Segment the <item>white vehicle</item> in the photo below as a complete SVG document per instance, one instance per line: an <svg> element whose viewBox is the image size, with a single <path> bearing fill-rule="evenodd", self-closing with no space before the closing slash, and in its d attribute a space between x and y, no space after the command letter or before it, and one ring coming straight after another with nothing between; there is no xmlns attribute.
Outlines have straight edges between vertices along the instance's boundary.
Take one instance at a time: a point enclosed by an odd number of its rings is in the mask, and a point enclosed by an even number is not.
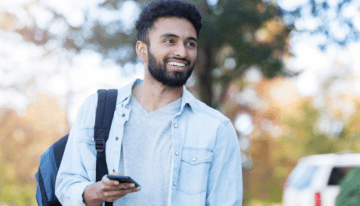
<svg viewBox="0 0 360 206"><path fill-rule="evenodd" d="M336 199L341 190L339 185L343 179L351 170L360 166L360 153L347 153L345 154L329 154L304 157L300 159L297 165L291 173L285 185L283 196L283 201L282 206L335 206Z"/></svg>

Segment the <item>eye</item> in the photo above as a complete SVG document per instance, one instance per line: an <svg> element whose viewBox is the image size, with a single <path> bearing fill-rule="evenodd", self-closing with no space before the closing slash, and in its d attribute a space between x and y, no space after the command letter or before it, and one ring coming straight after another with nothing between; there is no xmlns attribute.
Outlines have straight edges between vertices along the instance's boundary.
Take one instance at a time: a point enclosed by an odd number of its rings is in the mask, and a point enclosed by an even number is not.
<svg viewBox="0 0 360 206"><path fill-rule="evenodd" d="M196 47L196 44L193 42L187 42L186 44L187 46Z"/></svg>
<svg viewBox="0 0 360 206"><path fill-rule="evenodd" d="M168 43L173 43L175 42L171 39L166 39L165 42Z"/></svg>

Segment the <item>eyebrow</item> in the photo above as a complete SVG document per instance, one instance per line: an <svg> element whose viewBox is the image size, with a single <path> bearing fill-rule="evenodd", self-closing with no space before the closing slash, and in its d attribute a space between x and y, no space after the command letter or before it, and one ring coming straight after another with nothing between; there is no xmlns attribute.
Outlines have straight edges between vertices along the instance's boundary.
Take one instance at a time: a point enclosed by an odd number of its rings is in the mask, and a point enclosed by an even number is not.
<svg viewBox="0 0 360 206"><path fill-rule="evenodd" d="M166 33L160 36L161 37L170 37L181 38L179 36L171 33ZM186 39L191 40L197 42L197 39L194 37L191 36Z"/></svg>

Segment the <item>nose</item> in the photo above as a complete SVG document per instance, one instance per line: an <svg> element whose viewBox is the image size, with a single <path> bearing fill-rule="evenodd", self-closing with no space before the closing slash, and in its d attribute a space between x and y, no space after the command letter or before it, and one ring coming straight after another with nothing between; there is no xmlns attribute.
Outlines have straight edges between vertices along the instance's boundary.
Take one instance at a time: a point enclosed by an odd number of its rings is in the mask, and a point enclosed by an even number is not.
<svg viewBox="0 0 360 206"><path fill-rule="evenodd" d="M181 44L180 44L176 47L175 52L176 57L178 57L185 58L186 56L187 51L186 50L185 45Z"/></svg>

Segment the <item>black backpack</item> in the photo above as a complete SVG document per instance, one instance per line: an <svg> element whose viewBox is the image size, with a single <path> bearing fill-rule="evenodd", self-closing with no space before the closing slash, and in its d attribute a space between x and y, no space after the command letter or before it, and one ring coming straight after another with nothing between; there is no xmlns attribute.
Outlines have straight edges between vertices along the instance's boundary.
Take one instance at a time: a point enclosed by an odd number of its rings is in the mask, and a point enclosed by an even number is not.
<svg viewBox="0 0 360 206"><path fill-rule="evenodd" d="M55 194L55 184L58 171L68 139L68 134L52 145L41 155L39 169L35 176L37 180L37 185L36 198L39 206L61 206ZM114 89L110 90L98 90L98 100L96 112L96 117L94 131L95 146L97 151L96 166L96 181L100 181L104 175L108 173L106 161L105 150L106 142L108 138L113 117L116 105L116 102L118 91ZM112 203L106 202L105 206L112 206Z"/></svg>

